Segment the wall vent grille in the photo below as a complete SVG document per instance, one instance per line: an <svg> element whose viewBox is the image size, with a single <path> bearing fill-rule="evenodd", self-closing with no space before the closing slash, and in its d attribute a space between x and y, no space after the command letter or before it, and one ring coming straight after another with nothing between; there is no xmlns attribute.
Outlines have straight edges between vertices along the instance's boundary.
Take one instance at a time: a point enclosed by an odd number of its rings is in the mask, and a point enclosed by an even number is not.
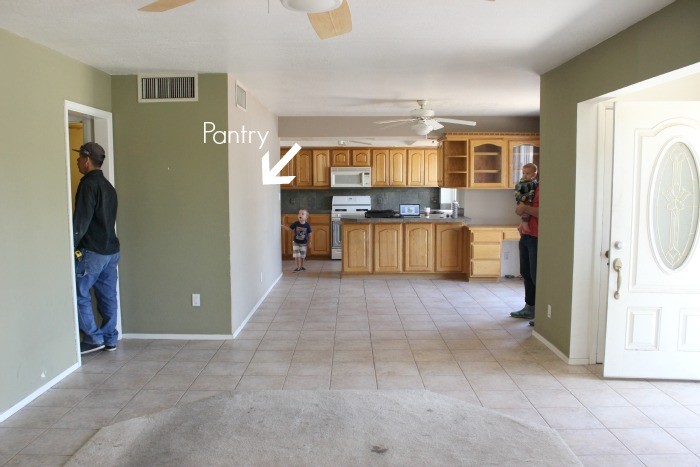
<svg viewBox="0 0 700 467"><path fill-rule="evenodd" d="M198 75L138 75L138 102L189 102L198 100Z"/></svg>
<svg viewBox="0 0 700 467"><path fill-rule="evenodd" d="M237 82L236 83L235 89L236 97L236 103L237 107L243 110L247 110L247 93L246 89Z"/></svg>

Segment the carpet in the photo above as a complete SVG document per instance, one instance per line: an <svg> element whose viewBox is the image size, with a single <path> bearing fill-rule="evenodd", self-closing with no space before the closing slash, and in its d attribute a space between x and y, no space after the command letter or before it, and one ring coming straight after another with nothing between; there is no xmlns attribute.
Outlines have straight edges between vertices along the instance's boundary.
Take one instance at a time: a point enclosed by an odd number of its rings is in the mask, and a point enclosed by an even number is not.
<svg viewBox="0 0 700 467"><path fill-rule="evenodd" d="M488 409L428 391L234 391L104 427L73 456L67 466L226 466L235 465L258 466L456 465L479 466L489 465L510 466L528 465L547 466L582 465L554 429L520 421Z"/></svg>

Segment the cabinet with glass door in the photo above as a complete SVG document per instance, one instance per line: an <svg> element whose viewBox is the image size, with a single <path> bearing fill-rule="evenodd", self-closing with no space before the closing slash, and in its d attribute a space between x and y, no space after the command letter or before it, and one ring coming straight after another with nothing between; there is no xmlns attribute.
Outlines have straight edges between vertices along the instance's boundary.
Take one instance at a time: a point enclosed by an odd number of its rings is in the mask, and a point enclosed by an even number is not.
<svg viewBox="0 0 700 467"><path fill-rule="evenodd" d="M528 163L534 163L538 168L538 174L540 167L540 144L539 139L522 139L518 140L509 140L509 187L513 188L518 183L522 176L522 167Z"/></svg>

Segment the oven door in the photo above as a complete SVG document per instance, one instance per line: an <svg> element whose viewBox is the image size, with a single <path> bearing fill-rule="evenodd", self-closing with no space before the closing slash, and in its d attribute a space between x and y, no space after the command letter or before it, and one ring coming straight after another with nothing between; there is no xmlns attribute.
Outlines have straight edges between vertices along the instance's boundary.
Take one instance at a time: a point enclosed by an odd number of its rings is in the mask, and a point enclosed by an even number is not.
<svg viewBox="0 0 700 467"><path fill-rule="evenodd" d="M333 218L331 221L331 259L341 259L342 255L342 241L341 222L340 218Z"/></svg>

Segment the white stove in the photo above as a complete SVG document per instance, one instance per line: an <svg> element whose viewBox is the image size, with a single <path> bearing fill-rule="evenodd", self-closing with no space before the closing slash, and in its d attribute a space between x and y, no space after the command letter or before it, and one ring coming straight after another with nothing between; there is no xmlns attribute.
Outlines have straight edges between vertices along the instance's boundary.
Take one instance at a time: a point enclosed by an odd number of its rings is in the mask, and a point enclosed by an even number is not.
<svg viewBox="0 0 700 467"><path fill-rule="evenodd" d="M331 224L331 259L341 259L342 255L342 244L341 217L364 217L364 213L371 209L371 196L332 196Z"/></svg>

